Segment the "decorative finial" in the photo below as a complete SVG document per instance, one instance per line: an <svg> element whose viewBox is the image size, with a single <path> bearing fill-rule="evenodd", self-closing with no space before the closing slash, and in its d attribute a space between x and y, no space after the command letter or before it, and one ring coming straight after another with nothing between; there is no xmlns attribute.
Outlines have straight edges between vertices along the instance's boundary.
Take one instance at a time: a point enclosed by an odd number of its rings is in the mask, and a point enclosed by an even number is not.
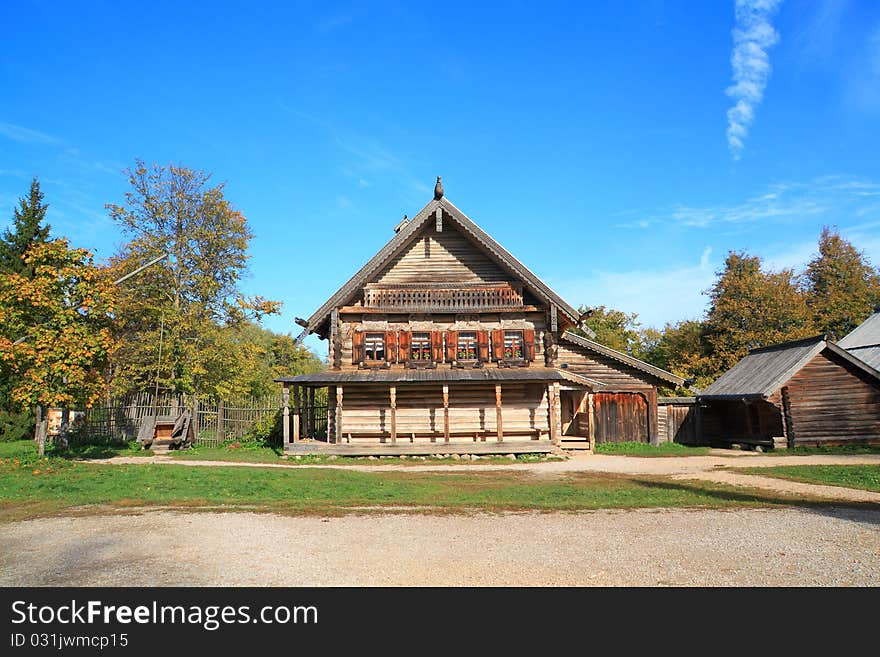
<svg viewBox="0 0 880 657"><path fill-rule="evenodd" d="M437 176L437 180L435 185L434 194L434 199L439 200L444 196L444 192L440 176Z"/></svg>

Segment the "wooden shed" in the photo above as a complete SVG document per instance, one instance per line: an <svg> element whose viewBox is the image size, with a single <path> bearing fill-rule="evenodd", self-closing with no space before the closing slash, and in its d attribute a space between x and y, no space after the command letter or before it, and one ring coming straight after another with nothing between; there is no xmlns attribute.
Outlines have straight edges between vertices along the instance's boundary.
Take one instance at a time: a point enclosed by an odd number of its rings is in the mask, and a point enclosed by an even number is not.
<svg viewBox="0 0 880 657"><path fill-rule="evenodd" d="M823 336L809 338L754 350L709 386L698 398L704 407L703 414L712 416L713 435L704 435L713 442L787 447L824 444L880 443L880 372Z"/></svg>

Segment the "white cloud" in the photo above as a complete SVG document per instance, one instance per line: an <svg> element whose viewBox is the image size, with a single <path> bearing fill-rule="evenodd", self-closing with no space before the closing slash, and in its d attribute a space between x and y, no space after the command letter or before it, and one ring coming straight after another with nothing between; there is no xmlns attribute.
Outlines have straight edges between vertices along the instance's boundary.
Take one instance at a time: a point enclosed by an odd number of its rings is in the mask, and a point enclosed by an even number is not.
<svg viewBox="0 0 880 657"><path fill-rule="evenodd" d="M0 122L0 134L12 140L26 143L45 144L58 144L59 140L42 132L32 129L3 122Z"/></svg>
<svg viewBox="0 0 880 657"><path fill-rule="evenodd" d="M591 306L603 305L630 313L637 313L642 326L662 327L665 323L691 318L700 318L705 308L706 298L702 293L713 284L715 267L711 259L712 248L707 246L703 251L698 262L675 268L654 270L606 271L597 271L586 279L563 281L553 286L563 297L577 306L583 304Z"/></svg>
<svg viewBox="0 0 880 657"><path fill-rule="evenodd" d="M733 74L733 84L725 91L734 101L734 106L727 111L728 124L727 135L728 144L734 158L738 159L744 147L744 141L754 120L756 107L761 103L771 69L767 52L778 40L778 34L771 24L771 17L782 0L736 0L735 12L736 26L732 32L734 43L731 59Z"/></svg>
<svg viewBox="0 0 880 657"><path fill-rule="evenodd" d="M880 184L867 180L838 175L820 177L806 182L775 184L745 201L729 205L697 206L681 203L668 208L641 215L638 220L617 224L621 227L646 227L658 224L674 224L689 228L706 228L729 224L738 224L762 222L787 223L808 220L835 223L852 217L871 218L880 215ZM628 211L622 216L632 216L634 212Z"/></svg>

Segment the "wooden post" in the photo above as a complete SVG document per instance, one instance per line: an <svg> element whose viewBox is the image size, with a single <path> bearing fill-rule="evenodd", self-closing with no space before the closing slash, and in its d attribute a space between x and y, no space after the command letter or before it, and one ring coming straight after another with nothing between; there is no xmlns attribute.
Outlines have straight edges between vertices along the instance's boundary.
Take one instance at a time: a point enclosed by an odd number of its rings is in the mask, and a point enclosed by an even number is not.
<svg viewBox="0 0 880 657"><path fill-rule="evenodd" d="M560 434L558 422L559 422L558 393L558 383L548 384L547 390L548 398L548 416L551 442L559 443L559 434Z"/></svg>
<svg viewBox="0 0 880 657"><path fill-rule="evenodd" d="M39 444L40 435L40 431L42 420L43 412L43 408L41 405L37 405L35 411L35 425L34 442Z"/></svg>
<svg viewBox="0 0 880 657"><path fill-rule="evenodd" d="M315 440L315 388L309 386L307 394L307 420L306 437Z"/></svg>
<svg viewBox="0 0 880 657"><path fill-rule="evenodd" d="M449 410L449 386L444 384L442 390L444 413L444 442L448 443L450 439Z"/></svg>
<svg viewBox="0 0 880 657"><path fill-rule="evenodd" d="M502 387L500 384L496 384L495 388L496 408L496 426L497 442L503 442L502 412Z"/></svg>
<svg viewBox="0 0 880 657"><path fill-rule="evenodd" d="M595 446L595 430L594 407L594 396L593 392L588 392L588 399L587 403L588 413L588 436L591 450L594 450Z"/></svg>
<svg viewBox="0 0 880 657"><path fill-rule="evenodd" d="M217 416L217 424L216 439L218 444L223 442L225 436L224 425L225 423L224 402L222 399L218 401Z"/></svg>
<svg viewBox="0 0 880 657"><path fill-rule="evenodd" d="M648 403L648 429L649 441L652 446L659 446L659 440L657 396L657 392L656 387L652 387L651 391L645 396Z"/></svg>
<svg viewBox="0 0 880 657"><path fill-rule="evenodd" d="M193 430L194 442L197 442L199 438L200 425L199 424L199 411L200 405L199 401L197 397L193 397L192 410L192 425Z"/></svg>
<svg viewBox="0 0 880 657"><path fill-rule="evenodd" d="M793 448L795 445L795 432L794 423L791 411L791 405L789 393L789 388L786 386L781 389L781 394L783 409L784 430L787 446L789 448Z"/></svg>
<svg viewBox="0 0 880 657"><path fill-rule="evenodd" d="M396 387L392 385L389 390L390 392L391 424L391 442L396 443L397 436L396 415Z"/></svg>
<svg viewBox="0 0 880 657"><path fill-rule="evenodd" d="M283 407L283 441L285 446L290 443L289 404L289 389L287 384L284 384L282 393Z"/></svg>
<svg viewBox="0 0 880 657"><path fill-rule="evenodd" d="M300 442L300 410L301 406L300 401L301 390L300 386L294 386L294 404L293 427L293 435L292 439L294 443Z"/></svg>
<svg viewBox="0 0 880 657"><path fill-rule="evenodd" d="M341 444L343 434L342 430L343 410L343 386L336 386L336 407L335 430L335 440L336 444Z"/></svg>

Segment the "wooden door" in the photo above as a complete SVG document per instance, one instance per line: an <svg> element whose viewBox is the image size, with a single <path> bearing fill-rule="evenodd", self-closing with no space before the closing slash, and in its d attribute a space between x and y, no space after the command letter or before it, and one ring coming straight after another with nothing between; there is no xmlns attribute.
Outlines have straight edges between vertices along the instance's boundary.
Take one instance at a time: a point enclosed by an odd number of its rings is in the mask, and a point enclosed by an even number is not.
<svg viewBox="0 0 880 657"><path fill-rule="evenodd" d="M610 442L649 442L648 421L648 406L645 396L641 394L625 392L617 393L599 393L594 394L595 443Z"/></svg>

